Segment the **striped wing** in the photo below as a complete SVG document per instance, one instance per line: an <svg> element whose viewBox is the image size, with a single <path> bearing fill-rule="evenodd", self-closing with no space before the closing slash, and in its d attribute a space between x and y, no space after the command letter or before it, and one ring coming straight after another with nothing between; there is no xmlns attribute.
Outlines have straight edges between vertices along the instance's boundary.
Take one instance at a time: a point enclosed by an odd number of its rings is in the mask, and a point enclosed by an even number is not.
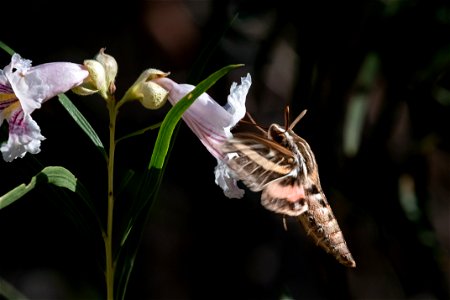
<svg viewBox="0 0 450 300"><path fill-rule="evenodd" d="M236 135L225 143L222 149L228 156L227 166L233 170L239 179L251 190L255 192L263 190L269 183L292 174L296 167L295 160L291 151L269 139L250 133L241 133Z"/></svg>

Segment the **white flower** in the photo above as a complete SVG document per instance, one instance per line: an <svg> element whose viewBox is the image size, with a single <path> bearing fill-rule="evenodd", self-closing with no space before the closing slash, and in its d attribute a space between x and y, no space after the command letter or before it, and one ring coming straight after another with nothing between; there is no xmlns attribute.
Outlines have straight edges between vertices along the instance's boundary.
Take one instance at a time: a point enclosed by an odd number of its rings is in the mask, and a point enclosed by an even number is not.
<svg viewBox="0 0 450 300"><path fill-rule="evenodd" d="M204 93L198 98L194 102L183 115L183 119L190 128L197 136L210 153L217 159L218 164L215 170L216 183L223 189L226 196L230 198L241 198L245 192L237 186L237 181L233 176L232 171L226 166L225 161L227 159L221 151L221 145L228 139L232 137L231 129L245 116L246 112L245 102L248 91L251 85L251 77L249 73L246 77L241 78L241 84L233 83L231 86L227 104L222 107L212 98L208 94ZM179 84L168 78L159 78L152 80L165 88L169 93L169 101L173 106L184 96L196 87L186 84Z"/></svg>
<svg viewBox="0 0 450 300"><path fill-rule="evenodd" d="M9 125L9 137L7 142L2 144L0 150L2 153L4 160L9 162L18 157L22 157L28 152L35 154L40 151L40 142L45 139L40 132L40 128L30 115L34 110L40 108L43 102L80 84L89 74L83 66L74 63L62 62L49 63L31 67L31 61L21 58L19 54L14 54L9 65L0 71L0 126L6 118Z"/></svg>

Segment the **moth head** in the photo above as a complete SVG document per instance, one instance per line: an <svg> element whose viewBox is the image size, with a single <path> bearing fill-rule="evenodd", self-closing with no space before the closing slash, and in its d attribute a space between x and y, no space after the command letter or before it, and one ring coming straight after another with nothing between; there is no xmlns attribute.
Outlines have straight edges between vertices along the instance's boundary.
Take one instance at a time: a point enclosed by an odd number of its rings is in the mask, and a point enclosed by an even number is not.
<svg viewBox="0 0 450 300"><path fill-rule="evenodd" d="M277 124L273 124L269 127L268 132L268 138L282 145L285 145L286 143L287 138L286 137L287 132L285 128Z"/></svg>
<svg viewBox="0 0 450 300"><path fill-rule="evenodd" d="M293 129L299 121L303 118L307 111L308 110L303 110L297 118L291 123L290 124L289 117L289 107L286 107L285 114L285 126L283 127L277 124L273 124L269 127L268 134L269 139L271 139L280 144L285 145L287 144L287 137L289 134L292 135L296 135L293 133Z"/></svg>

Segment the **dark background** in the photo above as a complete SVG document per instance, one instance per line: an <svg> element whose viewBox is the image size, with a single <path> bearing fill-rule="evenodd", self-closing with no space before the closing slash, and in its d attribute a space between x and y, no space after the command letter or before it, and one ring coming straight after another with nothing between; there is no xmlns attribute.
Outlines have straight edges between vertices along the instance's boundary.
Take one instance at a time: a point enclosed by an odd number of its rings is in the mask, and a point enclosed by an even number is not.
<svg viewBox="0 0 450 300"><path fill-rule="evenodd" d="M150 217L129 286L128 299L450 299L450 73L450 6L447 1L218 1L129 1L120 3L44 2L2 4L2 29L0 39L35 65L52 61L69 61L80 63L103 47L118 61L117 96L121 96L143 70L151 67L171 72L173 80L195 84L226 64L243 63L245 67L234 70L211 89L209 93L223 105L232 83L250 71L253 81L246 107L261 126L283 122L284 107L289 103L293 118L307 107L308 113L295 130L310 143L319 165L322 185L357 264L356 269L347 269L310 240L298 223L289 219L286 232L281 217L266 210L259 204L259 194L247 191L244 199L227 199L214 181L213 170L216 162L185 124L181 124L166 171L155 211ZM66 203L46 187L39 187L19 201L0 211L0 276L30 299L80 299L103 298L102 245L86 237L70 217ZM51 100L32 114L46 138L36 158L44 165L61 165L72 171L88 188L102 209L106 201L106 171L104 160L56 100ZM142 170L148 164L156 131L120 143L117 150L117 178L127 169ZM42 168L28 155L11 163L0 162L0 195L28 180ZM170 104L158 111L148 111L137 103L132 103L120 110L118 136L161 121ZM104 101L99 97L81 97L67 93L92 124L106 145L108 122ZM0 53L2 66L9 64L9 55ZM2 130L2 141L8 137Z"/></svg>

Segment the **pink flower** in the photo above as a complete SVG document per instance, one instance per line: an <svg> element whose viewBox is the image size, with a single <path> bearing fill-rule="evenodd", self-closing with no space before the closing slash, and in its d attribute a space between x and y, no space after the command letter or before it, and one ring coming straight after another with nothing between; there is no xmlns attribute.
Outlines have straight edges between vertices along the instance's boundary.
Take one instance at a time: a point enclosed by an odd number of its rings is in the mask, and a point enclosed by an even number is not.
<svg viewBox="0 0 450 300"><path fill-rule="evenodd" d="M187 111L183 114L183 118L186 123L212 155L217 159L218 164L215 170L215 182L223 189L226 196L230 198L241 198L245 192L237 186L237 181L230 170L225 163L226 158L220 149L222 144L228 139L232 137L231 129L245 116L246 112L245 102L248 91L251 85L251 77L249 73L246 77L241 78L241 85L234 82L231 86L227 104L221 106L213 99L208 94L204 93L198 98L194 102ZM184 96L196 87L186 84L179 84L166 77L155 79L153 81L166 89L169 93L169 101L173 106Z"/></svg>
<svg viewBox="0 0 450 300"><path fill-rule="evenodd" d="M18 157L22 157L28 152L35 154L40 152L40 142L45 139L40 132L40 128L30 115L34 110L40 108L42 103L53 97L70 89L82 83L89 74L82 65L72 63L64 62L49 63L31 67L31 61L26 59L21 58L19 54L14 54L9 65L0 71L0 126L6 118L9 125L9 137L7 142L3 143L0 149L2 153L4 160L9 162Z"/></svg>

